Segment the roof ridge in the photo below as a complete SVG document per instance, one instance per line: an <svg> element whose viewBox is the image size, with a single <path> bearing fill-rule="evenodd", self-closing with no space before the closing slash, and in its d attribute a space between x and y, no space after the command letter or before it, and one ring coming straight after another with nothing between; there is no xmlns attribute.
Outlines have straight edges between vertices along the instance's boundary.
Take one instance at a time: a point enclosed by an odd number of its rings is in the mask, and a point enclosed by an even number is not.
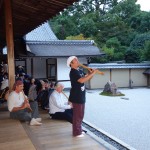
<svg viewBox="0 0 150 150"><path fill-rule="evenodd" d="M42 44L57 45L93 45L94 43L94 41L92 40L51 40L49 41L26 41L27 44Z"/></svg>

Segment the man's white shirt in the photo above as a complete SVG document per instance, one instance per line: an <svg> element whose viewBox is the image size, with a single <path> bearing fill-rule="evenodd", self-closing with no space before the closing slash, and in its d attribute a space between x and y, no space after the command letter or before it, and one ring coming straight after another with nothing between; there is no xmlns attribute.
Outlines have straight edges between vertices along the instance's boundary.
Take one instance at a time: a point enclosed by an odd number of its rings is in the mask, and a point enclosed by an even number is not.
<svg viewBox="0 0 150 150"><path fill-rule="evenodd" d="M69 105L67 100L65 96L61 93L58 93L55 89L51 95L50 94L49 103L49 109L50 107L49 113L52 114L56 113L57 112L64 112L66 108L67 109L71 109L71 106Z"/></svg>
<svg viewBox="0 0 150 150"><path fill-rule="evenodd" d="M22 92L18 93L17 94L14 90L13 93L12 91L8 97L8 102L7 100L8 104L8 110L11 112L14 107L21 107L23 104L24 100L24 96Z"/></svg>

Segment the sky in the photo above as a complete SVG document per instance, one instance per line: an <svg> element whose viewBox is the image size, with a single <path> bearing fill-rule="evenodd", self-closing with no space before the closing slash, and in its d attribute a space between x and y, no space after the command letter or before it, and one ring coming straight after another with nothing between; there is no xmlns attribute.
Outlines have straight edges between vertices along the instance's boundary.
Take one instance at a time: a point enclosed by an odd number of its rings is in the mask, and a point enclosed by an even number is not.
<svg viewBox="0 0 150 150"><path fill-rule="evenodd" d="M141 10L146 11L150 11L150 9L149 0L137 0L137 4L140 4L141 6Z"/></svg>

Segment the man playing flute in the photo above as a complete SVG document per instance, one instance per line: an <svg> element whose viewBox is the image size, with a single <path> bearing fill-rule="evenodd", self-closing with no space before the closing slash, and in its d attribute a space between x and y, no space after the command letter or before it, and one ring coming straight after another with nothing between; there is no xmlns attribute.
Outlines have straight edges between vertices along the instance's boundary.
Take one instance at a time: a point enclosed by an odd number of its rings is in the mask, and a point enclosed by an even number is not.
<svg viewBox="0 0 150 150"><path fill-rule="evenodd" d="M10 112L10 118L15 119L22 121L29 121L31 126L35 125L39 125L38 126L42 124L43 123L39 123L41 122L41 118L39 118L39 116L38 105L36 101L32 102L33 104L32 103L32 108L31 108L29 103L28 100L27 96L24 95L23 88L24 86L22 81L21 80L17 80L14 85L14 87L13 91L9 94L8 99L8 109Z"/></svg>
<svg viewBox="0 0 150 150"><path fill-rule="evenodd" d="M67 66L71 68L70 73L71 88L69 97L69 101L72 103L73 107L73 126L72 124L73 130L73 136L78 137L84 137L84 135L82 131L82 122L84 115L85 104L86 98L85 93L86 93L85 89L85 85L84 83L91 79L98 70L94 70L94 69L89 70L89 73L85 75L83 71L80 69L79 68L80 64L77 57L75 56L70 56L67 60Z"/></svg>

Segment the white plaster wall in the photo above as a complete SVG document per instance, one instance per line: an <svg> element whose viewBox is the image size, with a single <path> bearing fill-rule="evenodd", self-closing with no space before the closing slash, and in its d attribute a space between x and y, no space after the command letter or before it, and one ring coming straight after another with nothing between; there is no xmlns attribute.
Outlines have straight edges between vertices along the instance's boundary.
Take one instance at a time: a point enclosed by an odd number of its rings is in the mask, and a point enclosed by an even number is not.
<svg viewBox="0 0 150 150"><path fill-rule="evenodd" d="M129 69L112 69L112 82L114 82L115 83L117 87L129 87Z"/></svg>
<svg viewBox="0 0 150 150"><path fill-rule="evenodd" d="M133 81L133 87L136 86L147 86L147 76L142 73L146 70L144 69L132 69L131 72L131 78Z"/></svg>
<svg viewBox="0 0 150 150"><path fill-rule="evenodd" d="M71 68L67 67L66 63L67 65L66 61L67 63L67 58L57 58L57 80L70 80L69 75L70 69ZM71 86L70 81L62 81L62 82L66 88L70 88ZM81 64L82 63L87 63L86 58L78 58Z"/></svg>
<svg viewBox="0 0 150 150"><path fill-rule="evenodd" d="M70 68L69 67L68 68L66 64L67 58L57 58L57 80L70 80L69 77ZM66 88L70 87L70 81L62 81L62 82Z"/></svg>
<svg viewBox="0 0 150 150"><path fill-rule="evenodd" d="M91 85L90 89L91 88L92 89L103 88L104 88L104 87L106 84L110 79L110 70L105 70L101 69L100 71L104 72L104 75L97 74L96 73L90 81Z"/></svg>

